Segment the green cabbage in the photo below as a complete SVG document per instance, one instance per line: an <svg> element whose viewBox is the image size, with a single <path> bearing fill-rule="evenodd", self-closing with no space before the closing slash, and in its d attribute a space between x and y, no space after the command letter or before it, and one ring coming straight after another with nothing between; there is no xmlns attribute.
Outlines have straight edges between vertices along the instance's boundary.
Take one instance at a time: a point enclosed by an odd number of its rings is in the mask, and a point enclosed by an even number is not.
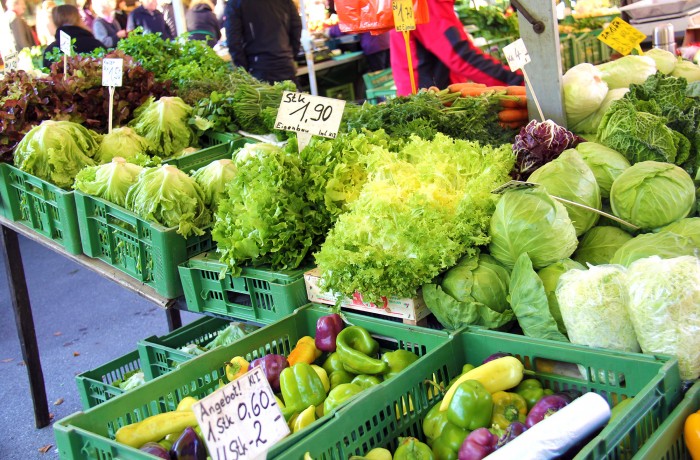
<svg viewBox="0 0 700 460"><path fill-rule="evenodd" d="M695 189L693 181L686 171L672 164L652 161L646 161L635 164L626 170L613 182L610 195L611 205L614 215L643 229L648 230L662 227L687 216L695 208Z"/></svg>
<svg viewBox="0 0 700 460"><path fill-rule="evenodd" d="M676 65L674 69L670 76L685 78L689 82L700 81L700 66L690 61L685 60L679 57L678 63Z"/></svg>
<svg viewBox="0 0 700 460"><path fill-rule="evenodd" d="M603 101L595 112L592 113L582 120L574 125L570 126L571 130L576 133L585 133L585 138L594 141L596 140L591 137L596 133L605 113L613 102L620 99L629 92L629 88L616 88L608 91Z"/></svg>
<svg viewBox="0 0 700 460"><path fill-rule="evenodd" d="M652 58L655 61L658 71L665 75L668 75L672 73L676 65L677 61L677 57L672 53L666 50L661 49L657 48L653 48L645 52L645 56Z"/></svg>
<svg viewBox="0 0 700 460"><path fill-rule="evenodd" d="M691 218L686 218L679 220L660 229L659 232L671 232L678 235L686 237L691 239L696 247L700 248L700 217L695 217Z"/></svg>
<svg viewBox="0 0 700 460"><path fill-rule="evenodd" d="M575 126L587 117L596 112L603 102L608 92L608 86L602 79L602 74L593 64L581 63L569 69L564 75L562 80L564 96L565 109L568 126Z"/></svg>
<svg viewBox="0 0 700 460"><path fill-rule="evenodd" d="M60 121L46 120L29 131L18 144L14 152L14 164L21 170L66 189L72 186L76 175L83 167L95 165L93 158L99 143L100 136L79 124L67 121Z"/></svg>
<svg viewBox="0 0 700 460"><path fill-rule="evenodd" d="M115 157L120 157L125 159L130 162L141 164L148 160L147 155L151 152L152 148L149 141L137 134L132 128L126 127L114 128L111 133L104 135L95 155L95 161L99 164L109 163Z"/></svg>
<svg viewBox="0 0 700 460"><path fill-rule="evenodd" d="M564 322L571 342L588 346L635 352L640 350L628 310L629 298L627 288L627 280L624 268L612 265L591 266L588 270L571 270L560 277L556 293Z"/></svg>
<svg viewBox="0 0 700 460"><path fill-rule="evenodd" d="M196 139L194 132L188 122L193 109L178 97L161 97L157 102L151 97L135 111L135 117L129 124L137 134L145 138L152 146L154 153L166 159L179 156L188 147L195 143Z"/></svg>
<svg viewBox="0 0 700 460"><path fill-rule="evenodd" d="M562 334L566 334L566 328L563 321L555 292L560 276L570 270L575 269L584 270L587 268L574 260L566 258L539 270L538 275L543 283L549 306L549 311L556 322L559 330Z"/></svg>
<svg viewBox="0 0 700 460"><path fill-rule="evenodd" d="M660 353L677 356L679 362L679 368L682 380L696 380L700 375L700 315L697 308L700 303L700 260L693 256L684 256L665 260L655 257L645 258L635 262L628 268L629 313L643 353Z"/></svg>
<svg viewBox="0 0 700 460"><path fill-rule="evenodd" d="M606 82L610 90L618 88L627 88L632 84L642 84L650 76L656 73L657 69L655 60L649 57L636 55L627 55L615 60L595 66L601 73L602 80Z"/></svg>
<svg viewBox="0 0 700 460"><path fill-rule="evenodd" d="M73 188L87 194L101 198L123 207L125 206L125 200L128 190L137 180L137 178L143 169L141 166L126 162L122 157L114 157L110 163L96 166L90 166L83 169L77 174Z"/></svg>
<svg viewBox="0 0 700 460"><path fill-rule="evenodd" d="M608 198L612 184L617 177L625 170L630 167L629 161L621 154L601 144L593 142L584 142L577 145L576 149L592 171L599 187L602 198Z"/></svg>
<svg viewBox="0 0 700 460"><path fill-rule="evenodd" d="M692 238L674 233L669 231L660 231L662 232L638 235L624 244L616 251L611 260L610 263L628 266L634 261L652 256L658 256L664 259L674 258L679 256L688 255L694 255L698 253L698 247L695 243Z"/></svg>
<svg viewBox="0 0 700 460"><path fill-rule="evenodd" d="M552 198L541 188L525 190L515 190L504 193L498 202L490 223L489 234L491 241L489 245L489 253L507 267L513 267L520 254L528 253L535 268L542 268L571 255L577 246L576 231L564 206Z"/></svg>
<svg viewBox="0 0 700 460"><path fill-rule="evenodd" d="M591 207L600 210L601 206L601 200L600 191L593 172L583 160L580 154L574 149L565 150L557 159L543 165L531 174L527 181L540 184L553 196ZM581 235L596 224L599 218L599 214L581 207L565 203L563 203L575 228L577 236Z"/></svg>
<svg viewBox="0 0 700 460"><path fill-rule="evenodd" d="M606 226L598 226L591 229L581 238L577 249L574 254L573 259L582 264L598 265L610 263L616 251L628 241L632 239L631 235L618 227Z"/></svg>
<svg viewBox="0 0 700 460"><path fill-rule="evenodd" d="M204 199L205 205L215 212L218 206L218 202L226 196L226 185L233 180L237 170L235 163L230 159L221 159L212 162L196 171L192 174L193 179L199 184L204 193Z"/></svg>
<svg viewBox="0 0 700 460"><path fill-rule="evenodd" d="M204 193L197 183L189 176L172 165L164 165L156 168L146 168L139 175L136 183L129 190L126 196L125 207L145 219L157 222L168 228L177 227L177 233L185 237L195 234L200 235L204 234L204 228L210 224L211 220L210 213L204 204Z"/></svg>

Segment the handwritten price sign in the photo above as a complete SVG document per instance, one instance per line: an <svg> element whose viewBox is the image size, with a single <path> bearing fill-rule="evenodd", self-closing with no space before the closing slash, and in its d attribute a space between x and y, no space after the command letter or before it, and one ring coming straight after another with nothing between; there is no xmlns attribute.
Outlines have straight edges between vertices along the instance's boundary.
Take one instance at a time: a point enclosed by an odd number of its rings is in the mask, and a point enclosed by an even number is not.
<svg viewBox="0 0 700 460"><path fill-rule="evenodd" d="M519 39L514 42L504 47L503 50L508 63L511 70L514 71L521 69L532 60L531 59L524 43L522 39Z"/></svg>
<svg viewBox="0 0 700 460"><path fill-rule="evenodd" d="M415 19L412 0L392 0L392 9L395 27L395 31L404 32L414 30L416 29Z"/></svg>
<svg viewBox="0 0 700 460"><path fill-rule="evenodd" d="M646 37L646 35L620 18L616 18L598 35L598 39L623 55L628 55L633 49L638 48L641 43Z"/></svg>
<svg viewBox="0 0 700 460"><path fill-rule="evenodd" d="M286 91L285 90L275 123L275 129L298 132L299 152L303 149L313 135L329 138L336 138L346 101L342 100Z"/></svg>
<svg viewBox="0 0 700 460"><path fill-rule="evenodd" d="M14 52L3 56L4 66L5 72L13 71L17 69L18 61L18 54Z"/></svg>
<svg viewBox="0 0 700 460"><path fill-rule="evenodd" d="M258 458L272 447L275 443L289 434L290 430L277 404L272 390L261 367L256 367L239 378L196 403L193 408L207 446L213 460L242 460Z"/></svg>
<svg viewBox="0 0 700 460"><path fill-rule="evenodd" d="M119 58L105 58L102 62L102 86L115 87L122 87L123 59Z"/></svg>
<svg viewBox="0 0 700 460"><path fill-rule="evenodd" d="M72 55L71 38L68 34L63 31L59 31L59 41L60 49L65 55L70 56Z"/></svg>

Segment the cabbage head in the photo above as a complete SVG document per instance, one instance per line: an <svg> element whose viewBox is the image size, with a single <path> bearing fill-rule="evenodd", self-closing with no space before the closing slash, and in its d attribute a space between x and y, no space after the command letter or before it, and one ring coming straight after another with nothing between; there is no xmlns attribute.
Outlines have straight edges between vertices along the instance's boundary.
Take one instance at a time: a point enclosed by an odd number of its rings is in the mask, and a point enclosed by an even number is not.
<svg viewBox="0 0 700 460"><path fill-rule="evenodd" d="M700 248L700 217L695 217L691 218L685 218L668 225L659 230L659 232L671 232L678 235L689 238L691 239L696 247Z"/></svg>
<svg viewBox="0 0 700 460"><path fill-rule="evenodd" d="M558 282L561 275L572 269L585 270L585 266L571 259L566 258L552 264L539 270L538 274L544 287L549 306L549 311L556 322L559 330L562 334L566 334L566 328L563 321L555 293Z"/></svg>
<svg viewBox="0 0 700 460"><path fill-rule="evenodd" d="M527 181L541 184L549 194L591 207L600 210L601 206L601 200L600 191L593 173L576 149L570 149L563 152L557 159L545 164L533 172ZM565 203L563 203L575 228L577 236L581 235L596 224L599 218L599 214L581 207Z"/></svg>
<svg viewBox="0 0 700 460"><path fill-rule="evenodd" d="M613 182L610 195L611 206L614 215L645 230L656 229L688 216L695 207L695 189L693 181L686 171L674 164L651 161L646 161L635 164L626 170Z"/></svg>
<svg viewBox="0 0 700 460"><path fill-rule="evenodd" d="M151 97L135 111L135 117L129 124L137 134L143 137L151 144L155 154L165 159L179 156L185 149L195 143L196 139L194 132L188 122L193 109L178 97L161 97L157 102Z"/></svg>
<svg viewBox="0 0 700 460"><path fill-rule="evenodd" d="M569 69L564 75L562 81L563 85L565 109L568 126L575 126L587 117L595 112L602 104L609 89L607 84L603 81L601 72L594 65L587 63L581 63Z"/></svg>
<svg viewBox="0 0 700 460"><path fill-rule="evenodd" d="M658 71L665 75L668 75L672 73L677 63L677 57L672 53L666 50L661 49L657 48L653 48L647 51L646 51L644 55L651 58L655 61Z"/></svg>
<svg viewBox="0 0 700 460"><path fill-rule="evenodd" d="M230 159L221 159L212 162L194 172L192 176L202 189L205 196L205 204L215 213L219 201L226 197L226 185L232 181L237 171L235 163Z"/></svg>
<svg viewBox="0 0 700 460"><path fill-rule="evenodd" d="M607 226L596 226L588 231L580 240L577 250L574 254L573 259L584 265L588 264L593 265L609 264L617 250L633 238L630 234L617 227Z"/></svg>
<svg viewBox="0 0 700 460"><path fill-rule="evenodd" d="M556 294L570 341L582 345L633 352L639 352L639 346L628 308L629 299L625 268L613 265L592 266L587 270L570 270L561 276L556 290Z"/></svg>
<svg viewBox="0 0 700 460"><path fill-rule="evenodd" d="M674 69L670 76L685 78L689 82L700 81L700 66L690 61L681 59L680 57Z"/></svg>
<svg viewBox="0 0 700 460"><path fill-rule="evenodd" d="M700 375L700 303L700 260L693 256L684 256L665 260L655 257L638 260L629 267L627 275L629 298L628 309L643 353L660 353L677 356L681 378L685 380L697 379Z"/></svg>
<svg viewBox="0 0 700 460"><path fill-rule="evenodd" d="M630 266L634 261L652 256L657 256L664 259L674 258L685 255L698 255L699 249L691 237L681 235L668 231L662 231L658 233L651 233L638 235L624 244L616 251L611 260L611 263L626 266Z"/></svg>
<svg viewBox="0 0 700 460"><path fill-rule="evenodd" d="M587 139L594 140L591 136L594 136L602 120L605 113L614 101L621 99L626 94L629 92L629 88L616 88L608 91L603 101L596 111L569 128L576 133L585 133L584 137Z"/></svg>
<svg viewBox="0 0 700 460"><path fill-rule="evenodd" d="M609 89L624 88L628 88L632 84L643 84L648 77L656 73L657 69L655 60L647 56L631 55L627 55L615 60L598 65L597 68L601 73L602 80L606 82Z"/></svg>
<svg viewBox="0 0 700 460"><path fill-rule="evenodd" d="M152 148L148 140L139 135L131 128L125 126L113 129L111 133L104 135L95 155L95 161L99 164L109 163L115 157L120 157L130 162L141 164L145 161Z"/></svg>
<svg viewBox="0 0 700 460"><path fill-rule="evenodd" d="M568 257L573 253L577 245L576 231L563 205L548 195L542 187L526 190L514 190L504 193L500 198L490 222L489 233L491 240L489 247L490 254L505 266L512 268L520 255L527 252L535 268L541 268Z"/></svg>
<svg viewBox="0 0 700 460"><path fill-rule="evenodd" d="M87 167L83 169L77 174L73 188L82 192L111 202L123 207L125 206L125 200L128 190L136 181L143 168L135 164L129 163L124 159L120 157L114 157L111 162L101 165Z"/></svg>
<svg viewBox="0 0 700 460"><path fill-rule="evenodd" d="M125 202L125 207L145 219L157 222L168 228L177 227L177 233L185 237L204 234L204 229L211 223L211 214L204 204L204 193L195 180L171 164L158 167L144 169L139 175L136 183L128 191Z"/></svg>
<svg viewBox="0 0 700 460"><path fill-rule="evenodd" d="M14 152L14 164L21 170L66 189L72 186L76 175L83 167L96 165L93 158L99 144L100 135L79 124L67 121L44 120L41 124L32 128L17 145Z"/></svg>
<svg viewBox="0 0 700 460"><path fill-rule="evenodd" d="M584 142L577 145L576 149L592 171L599 187L602 198L609 198L610 190L615 179L625 170L630 167L629 161L620 153L601 144L593 142Z"/></svg>

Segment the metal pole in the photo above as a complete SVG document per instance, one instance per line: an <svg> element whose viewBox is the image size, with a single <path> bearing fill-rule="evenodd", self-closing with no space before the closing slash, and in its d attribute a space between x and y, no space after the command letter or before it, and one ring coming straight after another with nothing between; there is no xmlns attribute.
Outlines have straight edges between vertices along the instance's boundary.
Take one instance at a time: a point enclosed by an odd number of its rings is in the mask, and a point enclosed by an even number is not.
<svg viewBox="0 0 700 460"><path fill-rule="evenodd" d="M305 52L311 95L318 95L318 91L315 72L313 54L313 49L311 37L308 29L305 4L305 0L300 0L300 10L302 25L301 43Z"/></svg>

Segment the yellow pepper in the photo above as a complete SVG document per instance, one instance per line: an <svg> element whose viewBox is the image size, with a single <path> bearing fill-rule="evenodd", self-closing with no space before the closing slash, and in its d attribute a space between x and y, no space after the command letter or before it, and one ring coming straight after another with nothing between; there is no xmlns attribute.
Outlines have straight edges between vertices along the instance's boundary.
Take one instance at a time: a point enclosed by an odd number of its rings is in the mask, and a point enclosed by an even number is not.
<svg viewBox="0 0 700 460"><path fill-rule="evenodd" d="M323 353L315 347L315 339L309 336L304 336L298 340L295 347L291 352L287 358L290 367L294 366L297 363L302 362L307 364L311 364Z"/></svg>
<svg viewBox="0 0 700 460"><path fill-rule="evenodd" d="M227 379L231 382L237 379L247 372L249 368L249 363L243 357L237 356L230 360L230 362L226 363L225 371Z"/></svg>
<svg viewBox="0 0 700 460"><path fill-rule="evenodd" d="M700 460L700 410L688 416L685 421L684 428L684 438L686 446L693 460Z"/></svg>

